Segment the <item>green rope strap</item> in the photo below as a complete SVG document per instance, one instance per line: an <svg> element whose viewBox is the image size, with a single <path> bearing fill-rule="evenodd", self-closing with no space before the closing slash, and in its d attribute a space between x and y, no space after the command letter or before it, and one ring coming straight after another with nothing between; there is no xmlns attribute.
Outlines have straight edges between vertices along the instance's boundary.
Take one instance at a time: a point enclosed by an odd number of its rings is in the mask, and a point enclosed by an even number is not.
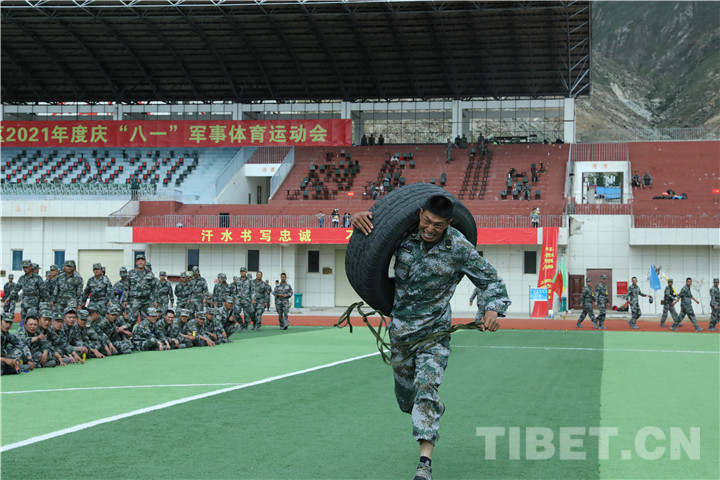
<svg viewBox="0 0 720 480"><path fill-rule="evenodd" d="M378 310L373 310L365 313L361 308L364 304L363 302L356 302L349 307L341 316L334 326L340 328L348 326L352 334L353 326L350 321L351 312L356 309L371 333L375 336L377 346L382 358L383 362L391 366L402 363L417 354L428 350L432 344L447 336L459 330L482 330L481 327L485 324L481 321L464 324L453 325L448 329L433 333L415 342L403 342L391 343L387 340L389 331L387 318ZM393 347L403 352L403 358L398 362L393 361L388 353ZM370 324L368 317L377 314L381 317L377 329Z"/></svg>

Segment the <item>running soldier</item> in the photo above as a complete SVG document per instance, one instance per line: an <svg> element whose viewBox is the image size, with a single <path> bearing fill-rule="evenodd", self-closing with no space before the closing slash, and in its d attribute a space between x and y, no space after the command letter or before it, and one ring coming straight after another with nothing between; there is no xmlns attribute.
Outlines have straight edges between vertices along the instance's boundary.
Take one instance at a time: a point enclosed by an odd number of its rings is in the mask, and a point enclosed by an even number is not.
<svg viewBox="0 0 720 480"><path fill-rule="evenodd" d="M138 314L143 319L147 318L147 310L151 307L157 307L157 304L152 305L156 297L154 289L155 283L154 284L155 276L145 267L146 261L144 254L139 254L136 258L136 268L128 273L129 293L129 299L130 306L129 311L130 315L129 317L131 324L135 324L138 320ZM126 309L128 304L123 304Z"/></svg>
<svg viewBox="0 0 720 480"><path fill-rule="evenodd" d="M291 285L287 283L287 277L285 272L282 272L280 278L280 283L274 288L275 302L276 308L278 315L279 325L282 330L287 330L289 326L289 321L288 316L290 300L293 295L293 290Z"/></svg>
<svg viewBox="0 0 720 480"><path fill-rule="evenodd" d="M83 291L83 279L76 271L76 264L74 260L68 260L64 262L63 270L63 274L58 276L56 293L55 298L55 302L51 305L58 311L63 312L71 305L77 306L82 303Z"/></svg>
<svg viewBox="0 0 720 480"><path fill-rule="evenodd" d="M157 288L156 292L157 296L156 303L157 303L159 312L164 313L169 308L173 308L175 299L172 286L168 280L167 282L167 276L165 271L159 271L159 283L157 283Z"/></svg>
<svg viewBox="0 0 720 480"><path fill-rule="evenodd" d="M189 281L190 289L190 310L191 314L204 309L207 302L207 298L209 294L209 291L206 280L200 276L199 268L195 265L192 269L193 275Z"/></svg>
<svg viewBox="0 0 720 480"><path fill-rule="evenodd" d="M711 309L710 322L708 330L711 331L718 331L716 326L720 320L720 288L718 287L720 280L719 278L713 278L713 286L710 290L710 305Z"/></svg>
<svg viewBox="0 0 720 480"><path fill-rule="evenodd" d="M109 300L113 297L112 286L102 272L102 265L96 262L93 266L93 272L94 276L89 279L84 290L84 296L82 304L86 306L88 310L92 309L98 311L101 316L105 316Z"/></svg>
<svg viewBox="0 0 720 480"><path fill-rule="evenodd" d="M18 279L17 288L21 296L21 326L22 326L29 311L38 312L43 286L43 279L37 274L33 272L33 263L29 260L23 260L22 265L25 274Z"/></svg>
<svg viewBox="0 0 720 480"><path fill-rule="evenodd" d="M8 313L14 314L15 312L16 302L18 298L18 293L19 289L17 283L14 283L14 274L8 274L8 282L4 285L3 290L4 302L3 312Z"/></svg>
<svg viewBox="0 0 720 480"><path fill-rule="evenodd" d="M591 285L592 280L589 276L586 280L586 284L581 293L580 302L583 306L583 309L576 324L576 328L584 328L581 324L586 316L589 316L594 327L596 324L596 319L593 310L593 303L595 299Z"/></svg>
<svg viewBox="0 0 720 480"><path fill-rule="evenodd" d="M608 328L604 326L604 322L606 318L606 306L608 298L608 291L606 285L605 286L606 275L602 274L600 281L596 287L595 292L595 296L597 303L599 311L596 320L593 324L596 329L600 329L604 330Z"/></svg>
<svg viewBox="0 0 720 480"><path fill-rule="evenodd" d="M265 308L265 302L266 292L269 288L262 279L263 272L259 270L256 274L256 278L252 285L252 289L253 293L252 298L252 313L251 320L253 324L252 329L259 331L262 325L262 318Z"/></svg>
<svg viewBox="0 0 720 480"><path fill-rule="evenodd" d="M630 305L631 310L632 314L631 319L627 322L631 329L640 329L637 325L637 321L642 314L639 304L639 296L647 297L648 295L643 293L637 285L637 277L631 277L632 285L628 289L626 297Z"/></svg>
<svg viewBox="0 0 720 480"><path fill-rule="evenodd" d="M670 328L674 331L677 331L680 323L686 315L688 317L695 328L696 333L697 332L704 330L698 325L691 302L694 301L699 304L698 300L694 298L691 292L692 279L689 276L686 280L686 285L680 290L679 297L681 301L681 307L679 317Z"/></svg>
<svg viewBox="0 0 720 480"><path fill-rule="evenodd" d="M240 332L246 332L252 317L253 282L250 277L247 276L247 270L245 267L241 267L240 272L240 277L237 282L236 286L235 317L236 321L240 324Z"/></svg>
<svg viewBox="0 0 720 480"><path fill-rule="evenodd" d="M660 327L665 327L666 318L669 312L673 320L673 324L678 323L678 315L674 307L674 306L679 300L675 292L673 285L673 279L667 279L668 284L664 290L663 307L663 311L660 320Z"/></svg>

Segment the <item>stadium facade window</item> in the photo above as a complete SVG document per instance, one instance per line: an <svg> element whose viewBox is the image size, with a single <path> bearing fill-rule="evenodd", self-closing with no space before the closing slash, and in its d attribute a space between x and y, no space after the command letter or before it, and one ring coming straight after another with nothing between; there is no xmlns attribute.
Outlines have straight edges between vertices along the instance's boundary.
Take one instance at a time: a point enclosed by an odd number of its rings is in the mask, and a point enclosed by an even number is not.
<svg viewBox="0 0 720 480"><path fill-rule="evenodd" d="M222 228L228 228L230 223L230 218L229 220L230 214L228 213L219 213L219 227Z"/></svg>
<svg viewBox="0 0 720 480"><path fill-rule="evenodd" d="M53 259L54 259L53 263L61 270L65 261L65 250L54 250L53 253Z"/></svg>
<svg viewBox="0 0 720 480"><path fill-rule="evenodd" d="M319 268L319 257L320 252L317 250L308 250L308 273L319 273L320 269Z"/></svg>
<svg viewBox="0 0 720 480"><path fill-rule="evenodd" d="M260 270L259 263L260 251L258 250L248 249L248 272L256 272Z"/></svg>
<svg viewBox="0 0 720 480"><path fill-rule="evenodd" d="M22 270L23 250L12 250L12 270L17 271Z"/></svg>
<svg viewBox="0 0 720 480"><path fill-rule="evenodd" d="M187 249L187 270L190 271L194 267L199 265L199 249Z"/></svg>
<svg viewBox="0 0 720 480"><path fill-rule="evenodd" d="M524 251L524 263L523 274L537 274L537 251Z"/></svg>

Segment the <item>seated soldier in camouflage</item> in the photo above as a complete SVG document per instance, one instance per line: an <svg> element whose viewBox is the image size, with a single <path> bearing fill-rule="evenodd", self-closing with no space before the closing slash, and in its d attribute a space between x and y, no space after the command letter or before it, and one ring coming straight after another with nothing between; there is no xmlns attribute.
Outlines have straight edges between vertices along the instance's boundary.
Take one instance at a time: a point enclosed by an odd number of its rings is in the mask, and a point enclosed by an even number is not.
<svg viewBox="0 0 720 480"><path fill-rule="evenodd" d="M175 323L175 311L169 308L165 313L162 322L160 322L163 329L164 336L168 341L172 349L180 349L190 347L192 346L192 342L188 340L181 335L179 326Z"/></svg>
<svg viewBox="0 0 720 480"><path fill-rule="evenodd" d="M77 312L77 317L76 322L73 328L77 330L76 331L73 337L76 346L81 345L87 348L87 356L91 358L105 358L106 355L100 351L104 350L101 339L97 334L94 329L88 326L89 314L87 310L82 309Z"/></svg>
<svg viewBox="0 0 720 480"><path fill-rule="evenodd" d="M50 351L56 362L56 366L66 366L66 362L63 360L62 353L55 348L51 339L51 331L50 324L52 320L52 314L48 308L44 310L42 310L38 318L38 332L44 334L50 347Z"/></svg>
<svg viewBox="0 0 720 480"><path fill-rule="evenodd" d="M153 307L149 307L147 313L147 318L141 321L134 329L132 340L136 350L141 351L159 350L161 351L169 349L169 345L156 336L156 329L155 324L158 318L158 311Z"/></svg>
<svg viewBox="0 0 720 480"><path fill-rule="evenodd" d="M30 351L34 364L39 367L50 368L57 366L50 343L47 340L47 336L43 333L38 331L39 323L34 311L30 310L26 316L24 324L16 333L17 338L26 344Z"/></svg>
<svg viewBox="0 0 720 480"><path fill-rule="evenodd" d="M14 314L8 312L3 314L0 323L1 350L0 351L0 363L1 367L0 374L14 374L23 372L27 372L35 368L30 351L24 343L13 334L9 333L14 321Z"/></svg>
<svg viewBox="0 0 720 480"><path fill-rule="evenodd" d="M97 325L96 329L103 332L103 333L113 345L119 354L128 354L133 352L133 345L131 340L133 332L129 330L125 324L118 320L120 309L118 305L110 305L104 319L98 320L97 324L93 323L94 326Z"/></svg>
<svg viewBox="0 0 720 480"><path fill-rule="evenodd" d="M222 327L222 337L229 341L229 337L234 333L238 331L240 324L236 321L234 304L234 300L232 296L227 296L222 306L217 309L217 320Z"/></svg>
<svg viewBox="0 0 720 480"><path fill-rule="evenodd" d="M230 341L227 337L224 329L220 321L215 314L215 309L211 308L205 311L205 323L208 334L211 340L216 343L229 343Z"/></svg>
<svg viewBox="0 0 720 480"><path fill-rule="evenodd" d="M118 355L119 351L110 338L100 327L100 318L101 314L100 311L94 308L88 308L89 318L89 323L88 327L94 330L99 340L102 347L101 349L107 356Z"/></svg>
<svg viewBox="0 0 720 480"><path fill-rule="evenodd" d="M88 347L83 344L79 335L80 333L77 327L77 311L73 302L65 309L63 317L64 319L63 333L64 332L68 343L78 355L82 357L83 362L86 360L89 352Z"/></svg>
<svg viewBox="0 0 720 480"><path fill-rule="evenodd" d="M47 337L53 349L62 356L62 360L66 363L84 363L83 359L69 343L67 337L67 332L64 327L64 316L60 313L54 313L49 327L47 331Z"/></svg>
<svg viewBox="0 0 720 480"><path fill-rule="evenodd" d="M175 323L179 330L182 337L188 342L189 342L188 346L194 346L196 341L197 333L197 326L195 322L190 320L190 314L189 309L183 308L179 310L179 318L175 319Z"/></svg>
<svg viewBox="0 0 720 480"><path fill-rule="evenodd" d="M413 436L420 446L420 459L414 480L432 480L431 457L438 434L439 421L446 408L437 396L450 353L450 335L435 339L421 349L401 348L398 344L412 344L450 328L452 316L450 302L457 285L465 274L478 288L487 285L483 298L485 312L479 329L493 331L499 329L498 316L503 316L510 302L504 282L498 277L497 272L459 231L452 227L453 203L449 198L440 195L429 197L419 212L419 228L402 240L395 252L395 293L389 328L395 383L396 398L401 410L411 415L413 426ZM366 235L371 234L373 213L368 211L354 214L351 221L352 225Z"/></svg>
<svg viewBox="0 0 720 480"><path fill-rule="evenodd" d="M209 326L206 322L206 316L204 310L199 310L194 320L190 320L188 323L195 334L194 346L215 346L216 344L211 337L211 330Z"/></svg>

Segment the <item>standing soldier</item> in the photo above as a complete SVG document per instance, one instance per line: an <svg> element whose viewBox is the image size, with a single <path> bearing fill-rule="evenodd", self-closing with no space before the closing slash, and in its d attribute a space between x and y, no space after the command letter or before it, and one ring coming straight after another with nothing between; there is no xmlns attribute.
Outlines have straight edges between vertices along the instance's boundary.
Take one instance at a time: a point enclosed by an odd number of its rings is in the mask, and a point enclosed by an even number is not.
<svg viewBox="0 0 720 480"><path fill-rule="evenodd" d="M193 314L204 309L209 293L209 291L206 280L200 276L199 268L195 265L192 269L193 277L189 280L190 290L190 313Z"/></svg>
<svg viewBox="0 0 720 480"><path fill-rule="evenodd" d="M214 287L212 296L213 302L213 307L221 307L223 302L227 297L232 295L232 286L227 283L227 277L225 273L218 273L218 280Z"/></svg>
<svg viewBox="0 0 720 480"><path fill-rule="evenodd" d="M252 329L255 330L260 330L262 323L262 316L265 309L264 305L266 293L266 289L269 288L262 279L263 274L261 270L256 273L256 278L252 285L252 291L251 312L252 310L251 320L253 324Z"/></svg>
<svg viewBox="0 0 720 480"><path fill-rule="evenodd" d="M50 265L49 276L44 282L42 291L41 300L48 303L55 301L55 296L57 288L58 273L58 269L57 265Z"/></svg>
<svg viewBox="0 0 720 480"><path fill-rule="evenodd" d="M680 290L679 297L681 301L681 307L679 317L671 327L671 330L676 331L680 323L684 318L687 315L694 327L696 332L704 330L697 323L691 301L695 301L699 305L699 301L693 297L691 291L692 280L689 276L686 280L686 285Z"/></svg>
<svg viewBox="0 0 720 480"><path fill-rule="evenodd" d="M237 282L236 287L235 316L236 321L240 324L240 332L246 332L253 314L252 303L253 283L250 277L247 276L247 270L245 267L241 267L240 272L240 277Z"/></svg>
<svg viewBox="0 0 720 480"><path fill-rule="evenodd" d="M83 289L83 279L76 271L76 264L74 260L68 260L64 262L63 270L63 274L58 276L56 295L56 301L52 305L57 311L65 311L70 304L77 306L82 303Z"/></svg>
<svg viewBox="0 0 720 480"><path fill-rule="evenodd" d="M293 290L290 284L286 282L287 277L285 272L282 272L280 278L280 283L274 288L275 302L276 308L278 315L279 325L282 330L287 330L289 326L289 321L288 316L290 299L293 295Z"/></svg>
<svg viewBox="0 0 720 480"><path fill-rule="evenodd" d="M711 311L710 322L708 330L711 331L717 331L716 326L720 320L720 290L718 287L720 280L719 278L713 278L713 286L710 290L710 303Z"/></svg>
<svg viewBox="0 0 720 480"><path fill-rule="evenodd" d="M22 295L21 302L21 327L24 322L29 310L38 311L43 287L43 279L33 271L33 263L29 260L23 260L22 267L25 274L18 279L17 288Z"/></svg>
<svg viewBox="0 0 720 480"><path fill-rule="evenodd" d="M115 283L113 287L114 299L114 304L121 306L128 300L129 296L129 283L127 277L127 269L124 267L120 267L119 274L122 279Z"/></svg>
<svg viewBox="0 0 720 480"><path fill-rule="evenodd" d="M265 283L265 298L264 302L265 310L269 312L270 310L270 304L272 292L272 288L269 283L269 280L266 279L264 283Z"/></svg>
<svg viewBox="0 0 720 480"><path fill-rule="evenodd" d="M184 271L180 273L180 282L175 287L176 305L178 309L189 309L190 289L188 273Z"/></svg>
<svg viewBox="0 0 720 480"><path fill-rule="evenodd" d="M664 291L663 306L663 311L660 320L660 327L665 327L665 324L668 313L670 313L673 320L673 324L679 323L678 315L674 307L678 300L678 298L675 292L673 285L673 279L668 279L667 282L668 284Z"/></svg>
<svg viewBox="0 0 720 480"><path fill-rule="evenodd" d="M97 310L102 318L106 314L109 299L112 297L112 287L106 277L102 273L102 265L96 262L93 266L93 272L94 276L89 279L84 290L84 299L83 304L87 306L88 310Z"/></svg>
<svg viewBox="0 0 720 480"><path fill-rule="evenodd" d="M130 303L130 314L129 321L133 326L138 320L139 313L143 319L147 317L147 310L151 307L157 307L157 304L153 305L154 300L156 296L154 290L154 275L145 267L146 261L144 254L139 254L136 258L136 268L129 272L128 276L129 288L129 299L125 301Z"/></svg>
<svg viewBox="0 0 720 480"><path fill-rule="evenodd" d="M591 279L589 276L586 280L586 285L581 292L580 301L583 305L583 309L578 320L576 324L576 328L584 328L581 324L585 317L589 316L593 325L596 326L596 321L595 316L593 310L593 303L595 299L591 285Z"/></svg>
<svg viewBox="0 0 720 480"><path fill-rule="evenodd" d="M598 316L596 318L594 325L596 329L602 329L604 330L608 328L604 326L604 322L606 318L606 305L608 298L608 293L606 285L605 286L606 275L602 274L601 276L601 280L596 287L595 294L596 299L599 310Z"/></svg>
<svg viewBox="0 0 720 480"><path fill-rule="evenodd" d="M14 278L14 274L8 274L8 282L4 285L3 289L4 303L3 311L10 314L14 315L15 311L15 306L18 296L18 288L17 283L13 282Z"/></svg>
<svg viewBox="0 0 720 480"><path fill-rule="evenodd" d="M172 286L167 280L166 271L160 271L159 274L160 279L157 285L157 298L158 310L163 314L168 308L172 308L174 304L174 298Z"/></svg>
<svg viewBox="0 0 720 480"><path fill-rule="evenodd" d="M643 293L637 285L637 277L631 277L632 285L628 289L626 297L630 305L632 314L631 319L627 322L631 329L640 329L637 325L637 321L642 314L641 310L639 306L639 296L647 297L648 295Z"/></svg>

